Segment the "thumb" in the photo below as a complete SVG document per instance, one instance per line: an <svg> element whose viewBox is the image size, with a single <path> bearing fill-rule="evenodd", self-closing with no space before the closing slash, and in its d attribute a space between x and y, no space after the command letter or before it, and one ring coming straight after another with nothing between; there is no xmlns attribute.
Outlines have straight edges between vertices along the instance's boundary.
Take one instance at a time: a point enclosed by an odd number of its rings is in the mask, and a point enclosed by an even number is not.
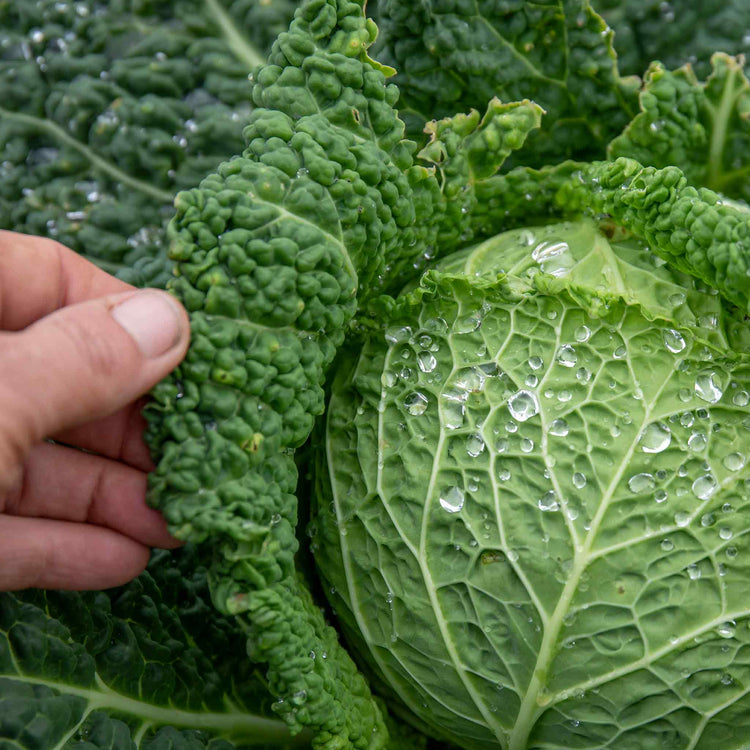
<svg viewBox="0 0 750 750"><path fill-rule="evenodd" d="M113 295L65 307L39 320L21 332L0 333L0 487L10 481L31 446L50 435L115 412L145 392L175 367L185 355L189 337L189 324L186 312L178 302L164 291L144 290Z"/></svg>

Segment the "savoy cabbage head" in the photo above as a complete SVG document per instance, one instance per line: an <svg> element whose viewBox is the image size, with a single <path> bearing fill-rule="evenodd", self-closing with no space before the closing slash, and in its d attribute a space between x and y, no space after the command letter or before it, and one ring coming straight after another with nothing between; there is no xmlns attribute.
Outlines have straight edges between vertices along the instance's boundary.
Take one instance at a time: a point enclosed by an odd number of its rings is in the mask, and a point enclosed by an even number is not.
<svg viewBox="0 0 750 750"><path fill-rule="evenodd" d="M54 236L134 284L166 284L191 312L192 342L185 360L151 395L146 438L157 462L148 497L188 546L177 553L155 553L149 571L128 586L107 592L27 592L0 595L0 746L31 748L374 748L741 748L750 744L750 639L748 513L750 502L750 167L750 91L734 28L698 55L700 79L685 59L690 40L661 15L670 56L663 62L632 58L621 76L612 31L587 0L482 3L304 0L297 9L277 0L73 3L17 1L0 5L1 226ZM644 22L632 3L608 1L605 16L638 38Z"/></svg>

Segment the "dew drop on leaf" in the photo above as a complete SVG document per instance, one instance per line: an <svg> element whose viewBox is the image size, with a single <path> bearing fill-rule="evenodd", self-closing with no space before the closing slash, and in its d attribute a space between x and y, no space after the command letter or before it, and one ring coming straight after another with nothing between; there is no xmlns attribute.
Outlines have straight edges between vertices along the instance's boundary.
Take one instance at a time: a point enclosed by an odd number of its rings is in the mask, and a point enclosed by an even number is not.
<svg viewBox="0 0 750 750"><path fill-rule="evenodd" d="M532 356L528 361L528 366L533 370L538 370L542 368L544 364L542 358L536 356Z"/></svg>
<svg viewBox="0 0 750 750"><path fill-rule="evenodd" d="M442 508L448 512L453 513L461 511L464 505L465 497L463 490L456 486L444 489L440 494L439 501Z"/></svg>
<svg viewBox="0 0 750 750"><path fill-rule="evenodd" d="M591 332L590 328L585 325L581 325L575 330L574 334L576 341L581 342L586 342L590 338Z"/></svg>
<svg viewBox="0 0 750 750"><path fill-rule="evenodd" d="M732 400L735 405L743 407L748 405L750 402L750 395L747 391L741 390L735 393Z"/></svg>
<svg viewBox="0 0 750 750"><path fill-rule="evenodd" d="M485 450L485 442L481 435L477 434L469 436L466 441L466 446L467 454L471 457L477 457Z"/></svg>
<svg viewBox="0 0 750 750"><path fill-rule="evenodd" d="M576 374L576 378L580 383L585 384L591 381L592 375L591 371L584 367L582 367L577 370Z"/></svg>
<svg viewBox="0 0 750 750"><path fill-rule="evenodd" d="M700 452L704 450L707 444L707 439L704 432L693 432L688 439L688 448L694 452Z"/></svg>
<svg viewBox="0 0 750 750"><path fill-rule="evenodd" d="M520 390L508 399L508 407L512 416L519 421L524 422L539 413L539 405L535 394L527 390Z"/></svg>
<svg viewBox="0 0 750 750"><path fill-rule="evenodd" d="M745 466L746 460L745 456L739 452L734 452L725 456L722 462L725 468L730 471L735 472L740 471Z"/></svg>
<svg viewBox="0 0 750 750"><path fill-rule="evenodd" d="M671 431L667 424L660 422L653 422L644 429L640 437L640 446L642 451L646 453L659 453L665 450L670 445L672 437Z"/></svg>
<svg viewBox="0 0 750 750"><path fill-rule="evenodd" d="M715 478L710 473L699 477L693 482L692 487L693 492L697 498L704 500L708 499L715 493L718 488L718 484Z"/></svg>
<svg viewBox="0 0 750 750"><path fill-rule="evenodd" d="M640 473L630 477L628 481L628 486L631 492L635 494L639 494L653 490L655 485L654 477L648 473Z"/></svg>
<svg viewBox="0 0 750 750"><path fill-rule="evenodd" d="M702 573L700 568L697 564L693 563L688 565L686 569L688 576L691 580L697 580L701 578Z"/></svg>
<svg viewBox="0 0 750 750"><path fill-rule="evenodd" d="M583 473L579 472L575 472L572 476L572 483L574 487L578 489L582 489L586 485L587 481L586 477Z"/></svg>
<svg viewBox="0 0 750 750"><path fill-rule="evenodd" d="M695 394L701 399L709 403L717 403L723 395L723 391L718 374L714 371L705 371L697 374L694 386Z"/></svg>
<svg viewBox="0 0 750 750"><path fill-rule="evenodd" d="M666 552L670 552L674 549L674 545L672 541L668 539L663 539L660 545L661 549Z"/></svg>
<svg viewBox="0 0 750 750"><path fill-rule="evenodd" d="M719 537L723 540L728 540L732 538L733 534L732 530L729 527L721 526L718 531Z"/></svg>
<svg viewBox="0 0 750 750"><path fill-rule="evenodd" d="M569 432L569 428L567 423L563 418L559 418L552 421L549 428L549 433L552 435L562 437L567 436Z"/></svg>
<svg viewBox="0 0 750 750"><path fill-rule="evenodd" d="M672 353L678 353L684 350L686 346L685 340L681 333L674 329L665 329L663 332L663 338L665 347Z"/></svg>
<svg viewBox="0 0 750 750"><path fill-rule="evenodd" d="M528 438L522 438L520 445L521 451L525 453L529 453L533 450L534 446L534 441Z"/></svg>
<svg viewBox="0 0 750 750"><path fill-rule="evenodd" d="M422 392L413 392L407 396L404 402L404 406L409 413L414 416L420 416L425 413L428 405L428 399Z"/></svg>
<svg viewBox="0 0 750 750"><path fill-rule="evenodd" d="M559 511L559 505L554 491L550 490L543 495L538 501L538 508L542 511Z"/></svg>
<svg viewBox="0 0 750 750"><path fill-rule="evenodd" d="M433 371L437 365L437 361L433 354L426 350L421 350L417 355L417 363L421 371L427 373Z"/></svg>
<svg viewBox="0 0 750 750"><path fill-rule="evenodd" d="M716 631L719 636L723 638L733 638L735 635L736 627L736 623L732 621L728 621L723 623L718 627Z"/></svg>
<svg viewBox="0 0 750 750"><path fill-rule="evenodd" d="M573 368L577 363L577 354L573 346L568 344L565 344L560 347L557 354L557 362L564 367Z"/></svg>
<svg viewBox="0 0 750 750"><path fill-rule="evenodd" d="M654 498L657 503L661 503L665 501L668 497L668 493L662 489L658 489L654 494Z"/></svg>

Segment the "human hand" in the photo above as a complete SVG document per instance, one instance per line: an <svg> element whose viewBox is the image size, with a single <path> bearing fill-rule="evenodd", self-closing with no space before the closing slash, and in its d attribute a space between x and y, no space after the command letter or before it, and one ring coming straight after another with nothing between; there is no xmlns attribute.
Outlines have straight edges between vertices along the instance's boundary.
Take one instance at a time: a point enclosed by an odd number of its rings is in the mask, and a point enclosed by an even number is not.
<svg viewBox="0 0 750 750"><path fill-rule="evenodd" d="M145 505L146 478L152 464L142 437L141 395L174 368L186 354L190 326L184 309L165 292L134 290L56 242L0 230L0 590L33 587L79 589L104 588L125 583L140 573L148 561L150 547L177 547L160 514Z"/></svg>

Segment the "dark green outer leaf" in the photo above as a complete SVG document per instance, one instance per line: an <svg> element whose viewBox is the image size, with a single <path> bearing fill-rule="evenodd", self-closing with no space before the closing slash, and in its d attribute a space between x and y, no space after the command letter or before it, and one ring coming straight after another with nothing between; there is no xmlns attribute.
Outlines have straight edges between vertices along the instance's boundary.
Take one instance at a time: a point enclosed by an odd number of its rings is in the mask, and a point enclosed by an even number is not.
<svg viewBox="0 0 750 750"><path fill-rule="evenodd" d="M165 223L173 213L172 203L176 190L196 183L228 153L242 149L241 133L250 112L251 85L247 76L260 61L275 35L289 23L295 2L275 0L271 3L178 0L174 2L54 2L50 0L16 1L0 6L0 227L55 238L114 273L123 268L126 281L164 285L171 272L165 257Z"/></svg>
<svg viewBox="0 0 750 750"><path fill-rule="evenodd" d="M399 70L396 80L401 92L399 108L412 136L418 139L426 121L484 107L493 96L506 103L530 98L547 111L541 128L513 162L531 166L554 163L566 158L601 158L607 142L625 125L635 111L636 82L619 78L610 36L602 19L593 12L587 0L548 0L532 3L515 0L449 0L442 2L387 0L378 4L378 21L382 28L382 59Z"/></svg>
<svg viewBox="0 0 750 750"><path fill-rule="evenodd" d="M282 722L272 718L271 701L265 682L248 661L236 659L245 642L232 621L217 614L208 597L206 572L193 548L172 553L156 552L146 573L127 586L107 592L29 592L0 594L0 746L31 750L51 750L55 748L133 750L232 750L251 747L274 749L308 746L305 736L293 740Z"/></svg>
<svg viewBox="0 0 750 750"><path fill-rule="evenodd" d="M595 0L595 6L615 32L614 43L618 57L620 70L623 74L643 75L652 61L659 60L670 70L690 62L699 77L703 78L710 73L710 58L717 50L733 55L746 53L749 47L748 32L750 28L750 7L745 0L668 0Z"/></svg>
<svg viewBox="0 0 750 750"><path fill-rule="evenodd" d="M659 63L652 63L646 75L644 85L639 97L642 111L608 147L608 157L612 159L623 156L632 158L647 166L659 167L676 166L683 171L692 185L710 188L732 198L750 201L750 85L742 70L743 61L718 52L711 59L712 73L704 83L698 81L689 65L671 73Z"/></svg>

